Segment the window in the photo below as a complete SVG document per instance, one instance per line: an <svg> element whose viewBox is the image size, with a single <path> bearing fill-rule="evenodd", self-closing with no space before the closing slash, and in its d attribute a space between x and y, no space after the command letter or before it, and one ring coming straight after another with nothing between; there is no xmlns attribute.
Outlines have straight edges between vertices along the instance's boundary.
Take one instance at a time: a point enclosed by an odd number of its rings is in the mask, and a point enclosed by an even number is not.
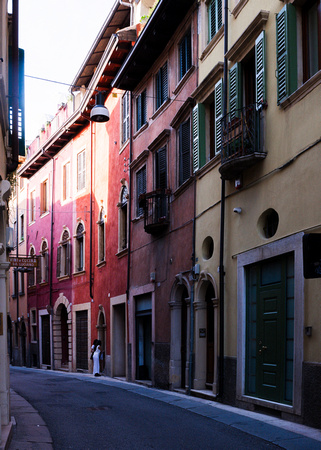
<svg viewBox="0 0 321 450"><path fill-rule="evenodd" d="M182 40L180 44L179 45L179 79L182 79L183 77L188 71L191 67L192 63L191 52L191 31L189 30Z"/></svg>
<svg viewBox="0 0 321 450"><path fill-rule="evenodd" d="M168 98L168 78L167 61L159 70L156 76L156 109L158 109Z"/></svg>
<svg viewBox="0 0 321 450"><path fill-rule="evenodd" d="M49 261L48 246L47 241L43 241L41 245L40 253L40 257L38 261L37 274L37 281L39 284L42 283L47 283L49 278Z"/></svg>
<svg viewBox="0 0 321 450"><path fill-rule="evenodd" d="M17 297L17 294L18 274L17 268L13 268L13 272L12 289L12 297L15 298Z"/></svg>
<svg viewBox="0 0 321 450"><path fill-rule="evenodd" d="M222 25L222 0L211 0L208 7L209 29L209 41L212 39L221 27Z"/></svg>
<svg viewBox="0 0 321 450"><path fill-rule="evenodd" d="M127 248L127 244L128 222L128 189L125 183L122 187L121 191L119 207L119 251L121 251Z"/></svg>
<svg viewBox="0 0 321 450"><path fill-rule="evenodd" d="M303 65L303 81L306 81L321 69L321 0L310 0L305 5L302 12L303 14Z"/></svg>
<svg viewBox="0 0 321 450"><path fill-rule="evenodd" d="M70 177L70 162L67 162L63 167L63 201L68 200L70 197L71 186Z"/></svg>
<svg viewBox="0 0 321 450"><path fill-rule="evenodd" d="M40 189L41 188L40 196L41 204L41 214L44 214L49 211L49 184L48 179L41 183Z"/></svg>
<svg viewBox="0 0 321 450"><path fill-rule="evenodd" d="M255 47L245 56L241 62L235 64L229 71L229 112L233 114L236 111L245 106L249 106L255 103L258 110L266 101L265 74L265 33L263 30L255 42Z"/></svg>
<svg viewBox="0 0 321 450"><path fill-rule="evenodd" d="M75 242L75 270L76 272L80 272L84 270L84 235L85 231L83 223L80 222L77 227L76 231Z"/></svg>
<svg viewBox="0 0 321 450"><path fill-rule="evenodd" d="M129 122L129 102L130 98L129 91L128 91L123 95L122 100L122 144L124 144L129 138L130 125Z"/></svg>
<svg viewBox="0 0 321 450"><path fill-rule="evenodd" d="M21 296L25 294L24 283L24 272L18 272L20 273L20 277L18 278L20 278L19 289L19 295Z"/></svg>
<svg viewBox="0 0 321 450"><path fill-rule="evenodd" d="M70 236L69 231L65 229L62 235L60 244L57 250L57 278L66 276L70 276L71 251Z"/></svg>
<svg viewBox="0 0 321 450"><path fill-rule="evenodd" d="M167 164L166 147L164 147L155 152L155 168L156 172L155 181L155 188L158 189L166 189L167 187Z"/></svg>
<svg viewBox="0 0 321 450"><path fill-rule="evenodd" d="M144 210L139 204L139 199L140 195L146 193L146 166L143 166L136 174L136 214L138 218L144 214Z"/></svg>
<svg viewBox="0 0 321 450"><path fill-rule="evenodd" d="M190 175L190 168L191 164L190 160L191 156L190 151L191 151L190 132L190 120L189 118L179 126L179 185L182 185L185 181L189 179Z"/></svg>
<svg viewBox="0 0 321 450"><path fill-rule="evenodd" d="M32 268L31 269L28 273L28 286L30 287L35 285L35 279L36 281L35 274L35 270L36 269ZM31 247L29 254L30 257L35 257L35 251L34 247Z"/></svg>
<svg viewBox="0 0 321 450"><path fill-rule="evenodd" d="M30 215L29 222L31 223L35 221L36 219L36 204L35 191L32 191L30 194L30 202L29 209Z"/></svg>
<svg viewBox="0 0 321 450"><path fill-rule="evenodd" d="M85 188L86 184L86 168L85 151L81 151L77 156L77 191L79 191Z"/></svg>
<svg viewBox="0 0 321 450"><path fill-rule="evenodd" d="M99 214L99 218L97 223L98 227L98 263L105 261L105 223L104 216L105 214L103 206L101 206L101 209Z"/></svg>
<svg viewBox="0 0 321 450"><path fill-rule="evenodd" d="M31 334L31 340L32 342L36 342L37 340L37 316L36 309L30 309L30 316Z"/></svg>
<svg viewBox="0 0 321 450"><path fill-rule="evenodd" d="M147 103L146 90L145 90L137 97L136 102L137 123L137 131L145 124L147 123Z"/></svg>
<svg viewBox="0 0 321 450"><path fill-rule="evenodd" d="M24 231L25 233L24 226L24 214L21 214L20 217L20 238L19 236L20 242L24 240Z"/></svg>
<svg viewBox="0 0 321 450"><path fill-rule="evenodd" d="M292 4L286 4L277 16L277 70L278 92L277 100L279 104L294 92L300 86L316 74L321 68L321 0L306 0L301 8L297 8ZM297 55L302 53L302 66ZM302 21L302 31L298 28Z"/></svg>

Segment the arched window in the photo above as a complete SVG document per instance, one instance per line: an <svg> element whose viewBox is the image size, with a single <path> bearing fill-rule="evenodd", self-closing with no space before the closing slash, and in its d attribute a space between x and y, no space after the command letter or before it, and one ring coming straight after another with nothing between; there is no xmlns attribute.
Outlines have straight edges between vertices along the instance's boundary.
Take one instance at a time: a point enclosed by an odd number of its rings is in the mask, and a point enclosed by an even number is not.
<svg viewBox="0 0 321 450"><path fill-rule="evenodd" d="M118 203L119 211L119 251L121 251L127 248L128 242L127 244L128 226L128 207L127 209L128 201L128 189L127 187L124 183L121 190L120 201L119 205Z"/></svg>
<svg viewBox="0 0 321 450"><path fill-rule="evenodd" d="M101 206L101 211L100 209L99 217L97 222L98 228L98 263L104 262L105 260L105 230L104 211L103 206Z"/></svg>
<svg viewBox="0 0 321 450"><path fill-rule="evenodd" d="M75 240L75 272L80 272L84 270L84 233L85 231L84 226L82 222L80 222L77 227L76 231Z"/></svg>
<svg viewBox="0 0 321 450"><path fill-rule="evenodd" d="M68 230L64 230L62 234L58 249L57 250L57 277L70 276L71 251L70 235Z"/></svg>
<svg viewBox="0 0 321 450"><path fill-rule="evenodd" d="M28 287L31 287L35 285L35 281L36 279L35 274L35 270L34 268L30 268L30 270L28 273ZM29 256L31 257L35 257L36 255L35 248L33 247L31 247L29 252Z"/></svg>
<svg viewBox="0 0 321 450"><path fill-rule="evenodd" d="M44 240L41 245L40 253L40 257L38 262L37 273L37 282L39 283L43 283L48 282L49 276L49 261L48 246L47 241Z"/></svg>

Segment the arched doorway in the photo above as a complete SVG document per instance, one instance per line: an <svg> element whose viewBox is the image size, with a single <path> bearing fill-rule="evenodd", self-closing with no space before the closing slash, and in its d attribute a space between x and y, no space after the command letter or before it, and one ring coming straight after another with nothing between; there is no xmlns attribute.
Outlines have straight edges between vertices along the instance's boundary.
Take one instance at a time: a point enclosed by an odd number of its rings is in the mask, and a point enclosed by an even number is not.
<svg viewBox="0 0 321 450"><path fill-rule="evenodd" d="M206 350L206 387L212 388L214 377L214 310L213 299L215 296L214 289L212 284L208 284L206 291L205 299L207 307L207 328L206 339L207 343Z"/></svg>
<svg viewBox="0 0 321 450"><path fill-rule="evenodd" d="M189 340L190 334L190 288L188 280L179 274L177 276L171 292L171 300L169 304L171 309L171 336L170 359L170 383L172 388L181 389L185 390L188 384L189 362L189 358L190 344Z"/></svg>
<svg viewBox="0 0 321 450"><path fill-rule="evenodd" d="M72 346L71 341L71 309L70 304L66 297L61 293L55 303L53 310L53 341L55 350L54 355L54 369L71 370L71 350Z"/></svg>

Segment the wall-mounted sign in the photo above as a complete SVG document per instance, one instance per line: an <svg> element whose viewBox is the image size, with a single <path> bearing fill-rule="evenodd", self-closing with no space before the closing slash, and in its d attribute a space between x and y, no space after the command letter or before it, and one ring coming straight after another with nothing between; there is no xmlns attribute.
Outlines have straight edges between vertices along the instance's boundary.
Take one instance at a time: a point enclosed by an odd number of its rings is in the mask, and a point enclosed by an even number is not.
<svg viewBox="0 0 321 450"><path fill-rule="evenodd" d="M38 262L37 257L9 257L10 266L13 267L29 267L33 268L38 266Z"/></svg>
<svg viewBox="0 0 321 450"><path fill-rule="evenodd" d="M199 337L201 338L205 338L206 336L206 328L200 328L199 331Z"/></svg>

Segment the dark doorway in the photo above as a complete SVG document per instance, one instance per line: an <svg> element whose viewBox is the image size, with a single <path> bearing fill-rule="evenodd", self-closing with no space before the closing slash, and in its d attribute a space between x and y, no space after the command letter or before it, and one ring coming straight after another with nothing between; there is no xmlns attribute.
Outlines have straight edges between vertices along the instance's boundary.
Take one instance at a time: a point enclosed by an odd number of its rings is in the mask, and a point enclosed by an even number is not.
<svg viewBox="0 0 321 450"><path fill-rule="evenodd" d="M140 380L151 380L152 362L152 348L151 344L152 336L152 325L151 302L150 296L141 296L136 301L136 377Z"/></svg>
<svg viewBox="0 0 321 450"><path fill-rule="evenodd" d="M50 366L51 362L50 351L50 316L48 315L45 315L41 316L42 338L42 364L49 366Z"/></svg>
<svg viewBox="0 0 321 450"><path fill-rule="evenodd" d="M181 388L184 389L186 388L186 373L187 351L187 305L186 300L189 295L185 286L182 294L181 323Z"/></svg>
<svg viewBox="0 0 321 450"><path fill-rule="evenodd" d="M212 284L209 284L207 289L205 298L207 306L207 331L206 336L207 342L206 355L206 383L207 387L212 388L213 381L214 375L214 311L213 300L215 297L215 293Z"/></svg>
<svg viewBox="0 0 321 450"><path fill-rule="evenodd" d="M26 366L26 341L27 333L25 323L23 320L21 323L20 335L21 351L21 364L22 366Z"/></svg>
<svg viewBox="0 0 321 450"><path fill-rule="evenodd" d="M76 314L76 369L88 370L88 314L87 309L83 311L77 311Z"/></svg>
<svg viewBox="0 0 321 450"><path fill-rule="evenodd" d="M61 365L67 365L69 361L68 348L68 322L67 324L68 319L68 315L67 310L65 306L61 306L61 347L62 345L61 351L62 349Z"/></svg>

